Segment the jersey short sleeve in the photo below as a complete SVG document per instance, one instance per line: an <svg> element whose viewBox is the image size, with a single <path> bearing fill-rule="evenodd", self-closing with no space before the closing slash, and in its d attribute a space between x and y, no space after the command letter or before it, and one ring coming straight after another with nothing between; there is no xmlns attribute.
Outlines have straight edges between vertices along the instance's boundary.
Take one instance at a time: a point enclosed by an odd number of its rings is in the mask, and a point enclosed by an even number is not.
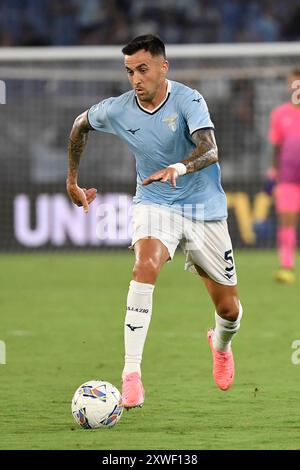
<svg viewBox="0 0 300 470"><path fill-rule="evenodd" d="M99 103L92 106L89 110L87 115L89 123L94 130L115 134L115 131L111 124L108 113L110 105L112 104L113 98L109 98L104 100Z"/></svg>
<svg viewBox="0 0 300 470"><path fill-rule="evenodd" d="M214 125L211 120L209 111L205 100L201 94L196 90L192 90L192 92L187 95L184 100L183 107L184 117L185 117L190 134L192 134L197 130L205 128L209 128L214 129Z"/></svg>
<svg viewBox="0 0 300 470"><path fill-rule="evenodd" d="M281 143L282 139L282 134L280 121L279 117L278 112L279 111L275 110L271 113L269 131L268 135L270 143L274 145L278 145Z"/></svg>

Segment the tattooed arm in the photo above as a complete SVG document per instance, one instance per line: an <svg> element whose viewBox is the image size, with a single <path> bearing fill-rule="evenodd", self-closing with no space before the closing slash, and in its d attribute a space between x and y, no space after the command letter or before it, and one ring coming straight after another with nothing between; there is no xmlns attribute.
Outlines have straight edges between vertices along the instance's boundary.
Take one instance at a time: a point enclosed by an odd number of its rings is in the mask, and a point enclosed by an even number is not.
<svg viewBox="0 0 300 470"><path fill-rule="evenodd" d="M192 139L196 145L196 147L186 159L181 162L186 166L187 173L190 173L198 171L218 161L218 151L214 134L214 131L211 129L200 130L195 131L192 135Z"/></svg>
<svg viewBox="0 0 300 470"><path fill-rule="evenodd" d="M163 182L170 181L174 188L176 184L177 177L186 173L192 173L201 170L218 161L218 151L213 130L211 129L196 130L192 135L192 139L196 145L196 147L185 160L158 171L144 180L143 185L148 185L155 181L159 181Z"/></svg>
<svg viewBox="0 0 300 470"><path fill-rule="evenodd" d="M88 212L90 203L95 199L97 191L94 187L89 189L81 188L77 185L77 180L80 160L87 142L88 132L92 129L88 121L87 115L87 111L84 112L75 119L70 135L68 147L68 171L66 183L67 191L72 202L78 206L83 206L84 212Z"/></svg>

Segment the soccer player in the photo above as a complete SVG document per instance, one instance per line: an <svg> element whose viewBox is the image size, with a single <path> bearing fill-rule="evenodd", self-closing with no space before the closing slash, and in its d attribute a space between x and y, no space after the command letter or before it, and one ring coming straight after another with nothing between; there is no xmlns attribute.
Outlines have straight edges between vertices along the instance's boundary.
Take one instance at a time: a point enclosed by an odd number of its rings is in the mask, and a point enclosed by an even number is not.
<svg viewBox="0 0 300 470"><path fill-rule="evenodd" d="M157 36L145 35L134 39L122 49L125 67L132 90L119 96L106 99L92 107L76 118L71 132L68 151L69 165L67 180L67 191L72 201L86 211L96 196L96 188L82 189L77 185L78 167L89 131L96 130L115 134L128 144L135 157L137 172L137 187L134 203L132 246L135 254L135 262L127 299L127 306L124 329L125 349L125 363L122 376L122 400L125 408L142 406L144 399L144 390L141 378L141 359L152 312L153 291L162 266L173 257L179 243L186 253L186 269L200 275L203 280L215 306L215 328L208 331L208 340L213 358L213 375L218 388L226 391L232 384L234 376L234 364L231 341L240 326L242 311L236 287L237 280L231 242L226 223L227 213L226 198L220 183L220 172L214 129L205 100L198 91L166 78L168 70L164 44Z"/></svg>
<svg viewBox="0 0 300 470"><path fill-rule="evenodd" d="M288 81L288 86L291 96L291 100L274 109L271 114L269 133L269 139L273 149L273 165L268 171L269 178L277 182L274 192L276 210L278 219L277 238L277 242L280 264L280 268L276 274L275 279L283 283L291 283L295 282L294 266L295 266L295 257L297 246L297 229L298 213L300 209L300 95L299 91L300 81L300 69L295 69L289 74ZM298 79L298 86L292 87L296 85Z"/></svg>

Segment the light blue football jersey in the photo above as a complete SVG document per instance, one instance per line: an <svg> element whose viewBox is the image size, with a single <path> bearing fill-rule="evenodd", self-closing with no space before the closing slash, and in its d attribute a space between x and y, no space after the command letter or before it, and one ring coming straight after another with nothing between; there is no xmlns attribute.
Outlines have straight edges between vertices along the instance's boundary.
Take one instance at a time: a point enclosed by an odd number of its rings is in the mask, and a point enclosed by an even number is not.
<svg viewBox="0 0 300 470"><path fill-rule="evenodd" d="M133 90L119 96L106 99L91 107L88 113L88 120L93 129L117 135L128 144L135 158L137 175L137 185L134 203L155 204L166 206L175 210L183 210L186 216L209 221L225 219L227 215L226 197L220 182L220 168L218 163L213 164L202 170L178 177L175 189L169 182L155 182L146 186L142 186L142 182L153 173L172 164L182 161L192 152L195 146L191 136L197 129L214 128L205 100L199 92L177 82L168 80L168 89L166 97L159 107L152 111L147 110L141 106Z"/></svg>

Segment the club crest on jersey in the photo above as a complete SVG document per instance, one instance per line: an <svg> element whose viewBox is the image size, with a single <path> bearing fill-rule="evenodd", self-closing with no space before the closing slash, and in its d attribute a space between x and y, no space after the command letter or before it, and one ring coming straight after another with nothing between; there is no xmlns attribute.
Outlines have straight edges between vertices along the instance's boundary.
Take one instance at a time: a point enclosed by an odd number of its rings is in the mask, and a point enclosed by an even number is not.
<svg viewBox="0 0 300 470"><path fill-rule="evenodd" d="M172 115L163 119L162 118L162 122L166 123L170 129L174 132L177 130L177 124L178 114L172 114Z"/></svg>

